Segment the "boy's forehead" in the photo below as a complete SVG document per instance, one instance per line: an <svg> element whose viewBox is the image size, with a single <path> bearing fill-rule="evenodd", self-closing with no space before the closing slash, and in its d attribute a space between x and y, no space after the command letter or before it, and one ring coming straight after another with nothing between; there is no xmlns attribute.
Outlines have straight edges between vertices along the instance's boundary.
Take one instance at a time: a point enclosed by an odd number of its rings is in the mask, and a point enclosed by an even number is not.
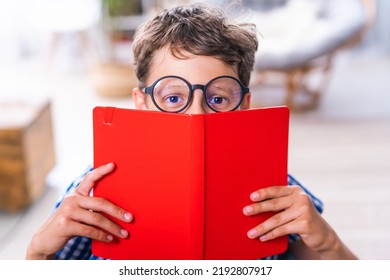
<svg viewBox="0 0 390 280"><path fill-rule="evenodd" d="M205 56L197 55L184 51L179 54L174 55L168 47L166 47L156 51L153 56L148 77L148 83L154 82L154 81L163 76L174 75L180 76L188 80L193 83L203 83L215 77L225 75L233 76L238 78L237 69L234 67L225 63L220 59L210 56Z"/></svg>

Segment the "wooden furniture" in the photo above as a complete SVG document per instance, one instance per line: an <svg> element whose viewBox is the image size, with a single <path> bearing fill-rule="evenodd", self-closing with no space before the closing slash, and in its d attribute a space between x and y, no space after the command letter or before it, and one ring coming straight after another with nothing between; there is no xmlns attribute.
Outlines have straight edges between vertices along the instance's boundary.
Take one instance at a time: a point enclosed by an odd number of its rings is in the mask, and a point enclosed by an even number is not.
<svg viewBox="0 0 390 280"><path fill-rule="evenodd" d="M45 179L48 173L54 165L55 159L51 115L51 103L49 101L41 103L11 102L0 103L0 209L12 212L16 212L22 210L28 206L38 198L45 188Z"/></svg>
<svg viewBox="0 0 390 280"><path fill-rule="evenodd" d="M111 61L111 62L96 64L92 67L91 67L89 75L92 86L99 95L107 97L128 97L132 95L132 91L134 87L137 87L137 79L133 67L130 65L118 62Z"/></svg>

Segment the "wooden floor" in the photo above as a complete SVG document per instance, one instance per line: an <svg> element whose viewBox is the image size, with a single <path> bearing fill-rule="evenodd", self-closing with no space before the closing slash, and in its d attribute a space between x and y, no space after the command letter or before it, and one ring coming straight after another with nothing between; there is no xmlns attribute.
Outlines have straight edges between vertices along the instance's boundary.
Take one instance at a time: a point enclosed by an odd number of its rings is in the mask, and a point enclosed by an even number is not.
<svg viewBox="0 0 390 280"><path fill-rule="evenodd" d="M290 172L294 174L317 195L325 202L324 216L357 255L365 259L390 259L390 164L390 119L387 120L337 121L308 122L304 121L292 124L290 152Z"/></svg>
<svg viewBox="0 0 390 280"><path fill-rule="evenodd" d="M318 109L307 113L291 113L289 171L325 203L324 216L356 254L363 259L390 259L390 86L390 55L373 53L351 53L338 59L328 88ZM49 96L53 101L53 114L57 161L57 165L48 178L48 189L39 201L23 213L12 215L0 212L0 259L22 259L29 240L34 232L49 214L56 199L72 179L79 175L92 160L91 136L91 109L96 105L132 107L131 99L108 99L97 96L90 86L87 73L82 69L64 69L48 72L29 64L19 66L0 73L6 80L0 84L0 95L5 92L27 96ZM253 88L253 106L280 105L276 100L282 100L283 92L275 93L264 88ZM22 84L19 77L24 77Z"/></svg>

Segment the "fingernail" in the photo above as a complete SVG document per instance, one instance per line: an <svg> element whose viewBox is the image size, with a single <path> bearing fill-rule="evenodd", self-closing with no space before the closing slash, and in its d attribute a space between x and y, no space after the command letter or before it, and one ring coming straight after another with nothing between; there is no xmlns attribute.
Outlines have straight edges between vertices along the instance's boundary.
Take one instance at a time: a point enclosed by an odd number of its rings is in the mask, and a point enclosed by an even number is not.
<svg viewBox="0 0 390 280"><path fill-rule="evenodd" d="M120 230L122 236L125 237L127 237L128 233L127 230L123 229L121 229L121 232Z"/></svg>
<svg viewBox="0 0 390 280"><path fill-rule="evenodd" d="M107 164L106 163L106 167L110 167L109 168L113 167L113 163L111 162Z"/></svg>
<svg viewBox="0 0 390 280"><path fill-rule="evenodd" d="M250 237L254 237L257 233L257 230L255 229L253 229L249 231L248 234Z"/></svg>
<svg viewBox="0 0 390 280"><path fill-rule="evenodd" d="M267 241L267 237L265 235L261 235L263 236L260 236L259 240L260 238L260 241Z"/></svg>
<svg viewBox="0 0 390 280"><path fill-rule="evenodd" d="M132 214L128 212L127 211L124 215L124 217L127 221L131 221L132 219Z"/></svg>
<svg viewBox="0 0 390 280"><path fill-rule="evenodd" d="M113 240L113 236L111 235L107 235L107 239L108 241L112 241Z"/></svg>
<svg viewBox="0 0 390 280"><path fill-rule="evenodd" d="M251 206L246 206L244 209L244 213L247 214L251 214L253 211L253 207Z"/></svg>
<svg viewBox="0 0 390 280"><path fill-rule="evenodd" d="M251 197L252 200L255 200L259 198L260 197L258 193L257 192L253 192L255 193L252 193L250 197Z"/></svg>

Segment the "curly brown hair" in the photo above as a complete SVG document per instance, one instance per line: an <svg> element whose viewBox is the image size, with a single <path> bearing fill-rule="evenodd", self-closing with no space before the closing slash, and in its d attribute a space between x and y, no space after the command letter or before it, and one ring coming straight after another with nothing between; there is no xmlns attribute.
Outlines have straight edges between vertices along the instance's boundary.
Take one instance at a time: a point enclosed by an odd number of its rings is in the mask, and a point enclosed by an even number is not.
<svg viewBox="0 0 390 280"><path fill-rule="evenodd" d="M148 76L153 54L158 50L164 47L168 46L172 54L178 58L185 58L184 52L190 53L195 55L210 56L217 58L229 65L237 67L239 78L244 85L248 86L255 59L255 53L258 47L258 43L256 29L255 25L250 23L230 23L222 10L214 7L198 4L186 7L180 6L169 10L165 10L160 14L151 20L138 27L135 34L133 42L134 62L135 71L140 84L144 84Z"/></svg>

